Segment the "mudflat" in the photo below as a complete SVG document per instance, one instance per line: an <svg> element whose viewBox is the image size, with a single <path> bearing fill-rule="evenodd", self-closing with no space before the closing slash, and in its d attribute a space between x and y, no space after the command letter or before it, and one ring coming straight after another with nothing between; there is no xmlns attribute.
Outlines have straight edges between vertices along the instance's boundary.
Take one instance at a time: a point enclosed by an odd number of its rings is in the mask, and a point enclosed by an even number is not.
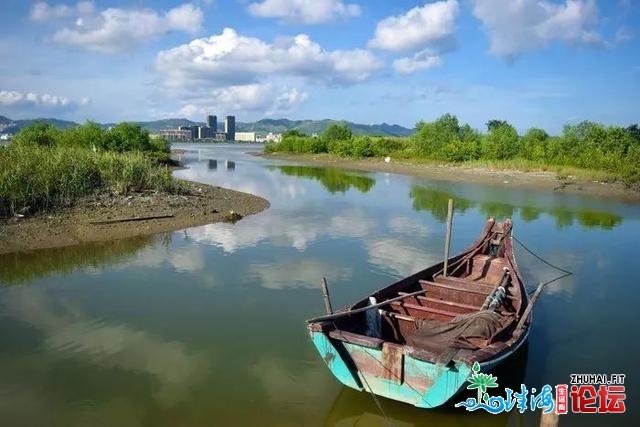
<svg viewBox="0 0 640 427"><path fill-rule="evenodd" d="M73 245L80 243L111 240L137 236L154 234L223 221L234 222L245 216L261 212L269 207L269 202L261 197L224 188L191 182L182 181L186 190L180 194L170 194L152 191L127 195L119 195L109 192L102 192L78 200L73 207L65 208L31 217L0 219L0 254Z"/></svg>

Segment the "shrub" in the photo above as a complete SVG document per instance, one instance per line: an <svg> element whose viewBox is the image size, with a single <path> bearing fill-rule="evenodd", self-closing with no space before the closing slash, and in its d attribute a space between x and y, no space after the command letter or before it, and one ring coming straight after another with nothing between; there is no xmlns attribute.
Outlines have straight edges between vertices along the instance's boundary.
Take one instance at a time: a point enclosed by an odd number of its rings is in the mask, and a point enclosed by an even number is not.
<svg viewBox="0 0 640 427"><path fill-rule="evenodd" d="M337 124L335 123L328 126L324 131L321 136L323 138L328 141L333 141L337 140L344 141L348 140L352 138L352 132L350 128L345 124Z"/></svg>
<svg viewBox="0 0 640 427"><path fill-rule="evenodd" d="M50 124L41 121L37 121L24 128L16 134L12 141L12 145L34 145L50 147L58 144L61 138L62 132Z"/></svg>

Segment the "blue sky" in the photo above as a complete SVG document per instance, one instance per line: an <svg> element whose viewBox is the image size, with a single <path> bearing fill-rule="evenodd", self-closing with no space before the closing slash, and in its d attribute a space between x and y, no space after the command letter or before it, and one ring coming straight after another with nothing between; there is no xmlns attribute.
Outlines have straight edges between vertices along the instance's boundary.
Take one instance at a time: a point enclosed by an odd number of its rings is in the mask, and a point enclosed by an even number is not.
<svg viewBox="0 0 640 427"><path fill-rule="evenodd" d="M506 119L522 131L535 125L557 133L565 123L589 120L622 125L639 122L640 76L639 3L629 0L444 0L435 2L336 0L232 0L156 1L142 0L48 1L4 0L0 18L0 114L13 118L54 117L76 120L117 121L185 117L202 121L206 113L235 114L239 121L286 117L294 119L344 119L362 123L394 123L411 127L420 119L431 120L449 111L480 130L489 119Z"/></svg>

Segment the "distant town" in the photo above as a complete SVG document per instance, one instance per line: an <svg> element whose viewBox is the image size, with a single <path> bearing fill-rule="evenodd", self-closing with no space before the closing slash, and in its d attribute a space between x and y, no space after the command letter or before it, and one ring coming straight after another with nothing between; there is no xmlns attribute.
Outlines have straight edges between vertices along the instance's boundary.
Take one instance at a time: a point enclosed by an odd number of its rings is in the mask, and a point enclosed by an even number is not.
<svg viewBox="0 0 640 427"><path fill-rule="evenodd" d="M280 140L282 133L293 129L310 136L321 134L330 124L346 124L353 131L354 135L383 136L400 137L414 135L415 129L385 123L375 124L361 124L339 120L325 119L317 120L307 119L297 120L264 118L254 122L238 122L235 116L228 116L224 123L218 123L218 116L212 115L203 117L206 121L198 123L185 118L171 118L148 121L131 121L149 132L152 137L163 137L173 142L255 142L262 143ZM37 118L13 119L3 116L0 112L0 145L6 145L15 134L35 121L39 121L50 124L59 129L64 129L81 125L77 122L55 118L41 117ZM96 123L104 129L108 129L118 124L114 122Z"/></svg>
<svg viewBox="0 0 640 427"><path fill-rule="evenodd" d="M224 141L231 142L263 142L280 141L281 134L270 133L263 137L258 137L255 132L236 132L236 125L235 116L231 115L225 117L224 126L224 131L219 131L218 126L217 115L206 115L206 125L202 126L195 125L189 126L179 126L174 129L170 129L160 130L158 134L152 134L151 136L161 137L171 142L188 141L211 142L220 142Z"/></svg>

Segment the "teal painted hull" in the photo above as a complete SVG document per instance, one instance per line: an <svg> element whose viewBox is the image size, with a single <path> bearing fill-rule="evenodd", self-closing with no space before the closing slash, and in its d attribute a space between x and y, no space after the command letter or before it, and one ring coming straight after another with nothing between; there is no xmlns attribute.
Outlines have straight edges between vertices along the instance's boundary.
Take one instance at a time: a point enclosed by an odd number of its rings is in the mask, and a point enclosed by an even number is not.
<svg viewBox="0 0 640 427"><path fill-rule="evenodd" d="M382 348L372 348L361 345L330 339L322 332L310 332L313 343L328 367L336 378L345 385L357 390L371 392L377 395L404 402L420 408L434 408L442 405L462 389L472 373L471 368L464 363L459 363L454 366L439 366L433 363L417 359L406 354L402 355L402 361L401 374L393 378L384 378L385 365Z"/></svg>

